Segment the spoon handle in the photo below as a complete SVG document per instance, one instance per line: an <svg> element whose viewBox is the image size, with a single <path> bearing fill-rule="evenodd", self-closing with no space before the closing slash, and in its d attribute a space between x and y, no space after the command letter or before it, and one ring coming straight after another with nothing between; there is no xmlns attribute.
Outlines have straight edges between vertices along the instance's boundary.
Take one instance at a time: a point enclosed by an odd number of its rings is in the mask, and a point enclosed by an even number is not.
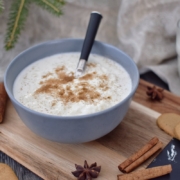
<svg viewBox="0 0 180 180"><path fill-rule="evenodd" d="M94 41L99 25L102 18L102 15L99 13L95 11L94 10L91 14L88 27L86 33L85 40L84 38L83 46L81 52L80 58L76 69L75 76L77 78L81 77L84 72L86 64L87 61L91 50L93 45Z"/></svg>
<svg viewBox="0 0 180 180"><path fill-rule="evenodd" d="M94 41L99 25L102 18L102 16L99 12L93 11L91 14L87 30L82 49L80 59L83 59L87 61L94 42Z"/></svg>

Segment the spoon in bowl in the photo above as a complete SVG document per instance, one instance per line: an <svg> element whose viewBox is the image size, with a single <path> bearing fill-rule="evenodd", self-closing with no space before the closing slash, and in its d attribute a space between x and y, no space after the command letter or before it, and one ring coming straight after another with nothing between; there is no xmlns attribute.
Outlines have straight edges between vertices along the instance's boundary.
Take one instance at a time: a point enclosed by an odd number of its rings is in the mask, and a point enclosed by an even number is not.
<svg viewBox="0 0 180 180"><path fill-rule="evenodd" d="M77 78L81 77L83 74L85 70L86 64L88 60L89 55L93 45L95 37L96 36L99 25L102 18L102 16L99 12L95 11L94 10L91 14L88 26L86 33L85 40L84 38L83 46L81 52L80 58L76 69L75 76Z"/></svg>

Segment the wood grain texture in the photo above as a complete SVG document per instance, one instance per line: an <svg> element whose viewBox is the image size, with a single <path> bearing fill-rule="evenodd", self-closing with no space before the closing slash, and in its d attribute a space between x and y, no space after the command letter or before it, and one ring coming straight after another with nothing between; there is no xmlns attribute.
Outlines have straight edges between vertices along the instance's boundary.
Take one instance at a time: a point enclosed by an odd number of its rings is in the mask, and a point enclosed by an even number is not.
<svg viewBox="0 0 180 180"><path fill-rule="evenodd" d="M164 113L173 112L179 114L180 114L180 97L175 95L170 92L166 90L163 91L164 97L162 101L154 101L149 98L146 94L146 89L148 85L151 86L153 86L154 85L150 83L141 79L139 83L138 89L137 90L135 94L133 99L134 101L139 103L143 105L160 113Z"/></svg>
<svg viewBox="0 0 180 180"><path fill-rule="evenodd" d="M166 145L171 138L157 127L155 121L160 114L159 113L171 112L180 113L180 97L174 95L168 91L164 91L165 98L161 101L151 101L145 93L147 85L153 85L141 79L133 100L143 105L142 106L133 102L124 120L117 128L107 135L93 142L79 145L64 145L48 141L36 136L28 129L25 126L21 121L15 112L10 102L8 102L6 115L4 123L0 125L0 150L8 154L1 156L1 161L11 165L11 166L15 171L17 166L20 167L17 174L20 180L37 180L41 179L28 170L29 169L43 178L44 179L74 179L70 172L75 169L74 167L74 163L83 164L84 159L88 160L90 164L96 161L100 165L102 165L102 171L98 179L116 179L116 175L120 173L117 167L122 161L140 148L152 137L156 136ZM140 168L149 164L156 154L152 158L144 163ZM27 169L17 163L16 161L28 168ZM8 158L8 155L14 159ZM106 176L108 172L110 176ZM149 107L147 109L143 106ZM150 109L156 110L154 112ZM68 160L66 157L68 154Z"/></svg>
<svg viewBox="0 0 180 180"><path fill-rule="evenodd" d="M103 180L115 179L118 173L119 175L118 165L133 153L149 141L152 137L157 136L165 145L170 141L171 137L166 134L157 127L156 123L156 119L160 114L135 102L132 102L129 110L126 116L122 122L117 128L107 135L95 141L89 143L69 145L52 142L39 137L33 133L24 125L15 111L10 101L7 103L7 109L4 123L0 127L0 150L4 152L15 160L23 165L33 172L40 176L41 178L49 180L57 180L74 179L71 173L71 171L75 170L74 163L83 164L84 160L86 160L90 163L97 162L97 164L102 166L102 170L98 179ZM148 165L152 160L155 155L143 164L140 168Z"/></svg>

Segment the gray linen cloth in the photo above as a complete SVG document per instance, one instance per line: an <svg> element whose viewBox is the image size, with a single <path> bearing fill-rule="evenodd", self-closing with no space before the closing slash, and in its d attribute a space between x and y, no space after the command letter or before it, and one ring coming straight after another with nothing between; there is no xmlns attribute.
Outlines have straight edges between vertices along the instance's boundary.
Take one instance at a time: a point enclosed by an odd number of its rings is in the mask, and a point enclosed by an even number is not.
<svg viewBox="0 0 180 180"><path fill-rule="evenodd" d="M178 74L176 51L176 32L177 22L180 18L180 0L112 0L67 0L63 10L64 14L59 18L53 16L35 5L31 5L31 7L24 31L23 31L19 40L14 49L8 52L4 51L3 44L6 28L6 24L10 5L13 0L9 0L4 2L6 10L0 17L1 24L0 29L0 80L2 80L6 68L10 61L17 55L24 50L38 43L49 40L64 38L84 38L91 11L95 10L101 12L103 16L103 19L97 35L96 40L111 44L125 51L136 63L141 74L149 70L153 71L168 84L171 91L180 96L180 78Z"/></svg>
<svg viewBox="0 0 180 180"><path fill-rule="evenodd" d="M171 91L176 94L180 96L180 78L178 73L176 53L176 35L177 23L180 18L180 0L133 0L129 1L123 0L122 1L119 11L117 24L118 24L117 28L119 41L119 47L132 57L136 63L139 69L140 73L146 72L147 70L151 70L154 72L163 80L168 84Z"/></svg>

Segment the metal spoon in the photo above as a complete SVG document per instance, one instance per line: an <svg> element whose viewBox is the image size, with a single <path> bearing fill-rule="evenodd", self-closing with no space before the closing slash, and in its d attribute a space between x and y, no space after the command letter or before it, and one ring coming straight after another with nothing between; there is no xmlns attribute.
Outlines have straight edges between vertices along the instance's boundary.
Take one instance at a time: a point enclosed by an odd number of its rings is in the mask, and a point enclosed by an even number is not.
<svg viewBox="0 0 180 180"><path fill-rule="evenodd" d="M86 63L88 60L89 55L93 45L95 37L96 36L99 25L102 18L102 16L99 12L95 11L94 10L91 14L88 27L86 33L86 34L83 45L79 61L76 69L75 76L77 78L81 77L83 74L85 69Z"/></svg>

